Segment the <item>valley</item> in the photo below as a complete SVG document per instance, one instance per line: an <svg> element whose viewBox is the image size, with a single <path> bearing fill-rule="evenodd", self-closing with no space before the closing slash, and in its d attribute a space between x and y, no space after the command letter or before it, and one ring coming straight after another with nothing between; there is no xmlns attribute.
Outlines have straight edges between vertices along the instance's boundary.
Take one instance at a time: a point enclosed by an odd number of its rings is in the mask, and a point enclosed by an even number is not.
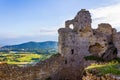
<svg viewBox="0 0 120 80"><path fill-rule="evenodd" d="M14 45L4 46L0 48L0 64L6 63L7 64L12 64L20 66L26 66L26 65L28 66L33 65L40 61L42 61L46 59L47 59L54 54L58 53L57 52L57 42L53 41L48 41L44 42L28 42L16 45Z"/></svg>
<svg viewBox="0 0 120 80"><path fill-rule="evenodd" d="M1 51L0 56L0 63L2 64L3 63L10 64L14 64L20 66L29 65L33 65L38 62L41 61L42 61L48 58L52 55L54 54L37 54L28 52L24 53L2 53Z"/></svg>

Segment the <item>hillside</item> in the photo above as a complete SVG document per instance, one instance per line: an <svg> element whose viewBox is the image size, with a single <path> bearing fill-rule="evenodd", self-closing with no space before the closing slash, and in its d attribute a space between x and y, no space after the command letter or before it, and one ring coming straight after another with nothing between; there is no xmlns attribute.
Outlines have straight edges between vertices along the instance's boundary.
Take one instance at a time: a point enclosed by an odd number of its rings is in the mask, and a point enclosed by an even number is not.
<svg viewBox="0 0 120 80"><path fill-rule="evenodd" d="M46 53L52 50L53 52L53 50L56 51L57 49L57 42L56 41L52 41L40 42L34 42L30 41L32 42L21 43L23 44L14 45L4 46L0 48L0 51L22 51L29 52L33 52L42 53L40 52Z"/></svg>

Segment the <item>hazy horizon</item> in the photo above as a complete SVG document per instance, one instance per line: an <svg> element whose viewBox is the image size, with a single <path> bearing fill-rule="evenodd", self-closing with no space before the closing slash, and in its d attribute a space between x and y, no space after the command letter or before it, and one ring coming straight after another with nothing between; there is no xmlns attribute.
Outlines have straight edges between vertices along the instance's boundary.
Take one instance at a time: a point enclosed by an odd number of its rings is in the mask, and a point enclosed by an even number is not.
<svg viewBox="0 0 120 80"><path fill-rule="evenodd" d="M82 10L80 9L85 9L89 10L92 16L92 27L95 28L97 27L97 24L102 23L109 23L115 28L119 31L120 31L120 15L119 17L120 11L119 9L120 5L120 1L118 0L94 0L90 1L78 0L59 0L61 1L55 0L42 0L44 1L36 0L0 0L0 41L0 45L11 45L18 44L31 41L39 42L50 41L58 41L58 35L57 30L62 27L64 27L64 22L67 20L74 18L74 17L78 11Z"/></svg>

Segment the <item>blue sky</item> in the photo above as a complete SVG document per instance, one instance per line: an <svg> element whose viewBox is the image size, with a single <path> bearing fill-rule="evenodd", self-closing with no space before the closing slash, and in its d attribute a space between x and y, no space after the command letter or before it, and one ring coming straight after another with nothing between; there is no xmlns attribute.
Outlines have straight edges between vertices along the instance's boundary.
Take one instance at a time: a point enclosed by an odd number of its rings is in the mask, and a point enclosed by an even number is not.
<svg viewBox="0 0 120 80"><path fill-rule="evenodd" d="M120 1L118 0L76 0L0 0L0 45L9 45L21 43L29 41L35 41L39 42L51 40L53 41L57 41L58 34L57 33L57 29L61 28L59 27L64 27L64 21L70 19L72 19L80 9L84 8L90 10L93 20L93 21L92 25L95 29L99 23L104 22L110 23L116 28L119 30L120 18L120 14L119 16L120 11L119 9L120 5Z"/></svg>

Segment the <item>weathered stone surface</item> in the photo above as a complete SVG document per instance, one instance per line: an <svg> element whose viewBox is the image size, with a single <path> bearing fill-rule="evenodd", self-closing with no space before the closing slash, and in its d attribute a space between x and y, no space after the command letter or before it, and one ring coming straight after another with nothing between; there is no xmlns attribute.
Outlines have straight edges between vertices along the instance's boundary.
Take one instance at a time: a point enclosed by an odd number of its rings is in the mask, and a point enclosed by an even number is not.
<svg viewBox="0 0 120 80"><path fill-rule="evenodd" d="M74 56L72 55L70 55L72 49L75 53L75 54L79 54L77 55L80 56L90 55L88 54L90 53L96 56L101 57L105 60L110 60L117 57L116 55L117 53L116 46L113 45L116 45L111 43L115 42L113 40L113 35L117 33L115 29L114 28L113 29L111 25L107 23L103 23L99 24L97 29L92 29L91 27L91 23L92 21L91 16L89 12L90 11L88 11L84 9L83 9L79 12L78 12L74 19L70 20L67 20L65 23L65 28L60 29L58 30L59 34L59 53L65 57L68 57L66 58L70 59L70 56ZM72 24L73 25L73 29L70 29L70 25ZM113 50L114 50L115 48L116 52L112 51ZM76 50L77 49L79 50ZM80 57L81 58L83 57ZM107 58L109 59L106 59Z"/></svg>
<svg viewBox="0 0 120 80"><path fill-rule="evenodd" d="M52 78L52 80L81 80L82 74L84 72L80 72L83 71L84 67L83 69L82 67L78 69L76 68L70 67L66 67L62 69L55 74Z"/></svg>
<svg viewBox="0 0 120 80"><path fill-rule="evenodd" d="M109 74L103 75L99 76L101 75L97 76L99 75L96 75L96 70L91 70L91 72L86 71L83 76L82 79L83 80L120 80L120 78L117 76ZM98 72L97 71L97 73L98 73Z"/></svg>
<svg viewBox="0 0 120 80"><path fill-rule="evenodd" d="M107 23L102 23L98 25L97 31L105 34L105 35L109 35L113 34L113 29L111 25Z"/></svg>
<svg viewBox="0 0 120 80"><path fill-rule="evenodd" d="M89 12L90 11L88 11L84 9L80 9L82 10L78 12L74 19L70 20L67 20L65 23L65 27L68 28L70 28L68 27L72 24L74 28L73 30L76 32L78 32L78 33L83 29L90 27L91 27L92 19L91 21L91 16ZM90 29L92 28L88 29L88 31L92 30ZM83 31L84 31L85 30L83 30Z"/></svg>
<svg viewBox="0 0 120 80"><path fill-rule="evenodd" d="M107 61L111 60L117 57L117 52L118 54L117 48L114 46L113 45L109 46L109 48L105 51L104 55L103 53L101 57L106 61Z"/></svg>
<svg viewBox="0 0 120 80"><path fill-rule="evenodd" d="M113 42L118 51L118 57L120 57L120 32L119 32L113 35Z"/></svg>
<svg viewBox="0 0 120 80"><path fill-rule="evenodd" d="M62 78L64 80L68 79L69 80L80 80L82 72L83 72L84 64L84 57L85 55L89 55L89 50L88 52L89 46L89 40L88 36L89 38L93 33L92 34L91 21L91 17L89 11L83 9L79 12L78 12L74 19L66 21L65 24L65 28L61 28L58 30L59 36L59 49L58 49L60 54L64 57L64 61L62 65L63 69L56 74L61 76L59 78ZM72 30L69 26L72 24L74 28ZM57 75L56 77L54 78L59 80L58 77Z"/></svg>
<svg viewBox="0 0 120 80"><path fill-rule="evenodd" d="M90 40L89 52L96 56L102 57L104 60L109 60L113 59L117 57L117 52L115 44L113 44L114 40L113 42L113 35L116 34L116 30L113 28L112 28L110 24L106 23L102 23L98 25L100 26L95 30L93 30L93 35L94 36L90 37L89 41ZM116 52L115 54L114 51L111 50L114 50L115 48Z"/></svg>

